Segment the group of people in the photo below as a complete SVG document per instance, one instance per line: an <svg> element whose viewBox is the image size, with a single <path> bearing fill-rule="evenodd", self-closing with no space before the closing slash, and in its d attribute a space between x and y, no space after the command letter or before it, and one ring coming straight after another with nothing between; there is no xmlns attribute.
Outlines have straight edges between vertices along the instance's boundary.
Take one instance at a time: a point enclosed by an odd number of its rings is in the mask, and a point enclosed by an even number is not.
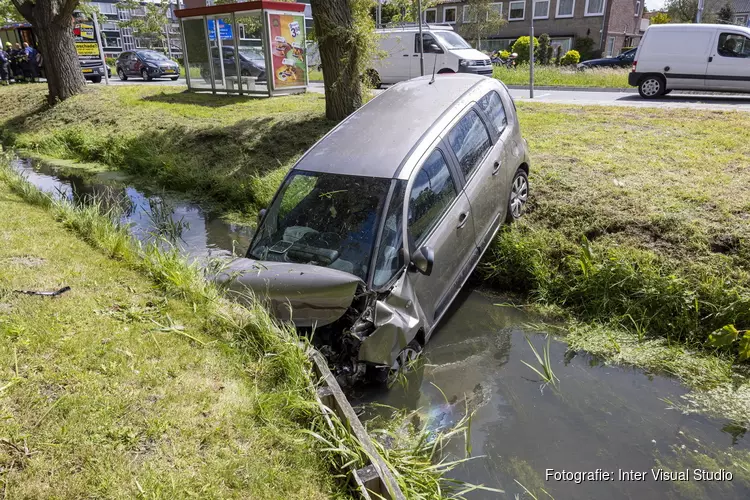
<svg viewBox="0 0 750 500"><path fill-rule="evenodd" d="M41 55L35 48L31 47L28 43L24 43L23 47L17 42L14 46L11 42L7 42L5 48L0 47L0 85L9 85L12 79L15 83L32 82L36 82L39 77L39 71L42 62Z"/></svg>

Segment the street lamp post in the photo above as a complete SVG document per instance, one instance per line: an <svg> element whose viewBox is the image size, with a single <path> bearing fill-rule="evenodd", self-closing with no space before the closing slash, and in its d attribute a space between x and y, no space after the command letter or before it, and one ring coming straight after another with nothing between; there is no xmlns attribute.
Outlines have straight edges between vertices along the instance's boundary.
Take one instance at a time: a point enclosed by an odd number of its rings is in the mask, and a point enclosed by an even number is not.
<svg viewBox="0 0 750 500"><path fill-rule="evenodd" d="M101 37L101 28L99 24L96 12L93 12L93 19L96 36L97 41L99 50L100 58L104 72L104 76L106 84L109 85L108 69L105 58L104 53L104 49Z"/></svg>
<svg viewBox="0 0 750 500"><path fill-rule="evenodd" d="M530 85L529 89L530 93L530 98L533 99L534 97L534 51L534 24L533 20L534 16L533 7L533 1L532 3L532 11L530 16L531 20L530 31L530 45L529 49L530 55Z"/></svg>
<svg viewBox="0 0 750 500"><path fill-rule="evenodd" d="M421 76L425 76L424 75L423 42L422 29L422 4L421 0L417 0L418 8L418 18L419 40L419 48L420 68L420 72Z"/></svg>
<svg viewBox="0 0 750 500"><path fill-rule="evenodd" d="M696 19L696 23L699 24L701 23L703 11L704 9L704 0L698 0L698 7Z"/></svg>

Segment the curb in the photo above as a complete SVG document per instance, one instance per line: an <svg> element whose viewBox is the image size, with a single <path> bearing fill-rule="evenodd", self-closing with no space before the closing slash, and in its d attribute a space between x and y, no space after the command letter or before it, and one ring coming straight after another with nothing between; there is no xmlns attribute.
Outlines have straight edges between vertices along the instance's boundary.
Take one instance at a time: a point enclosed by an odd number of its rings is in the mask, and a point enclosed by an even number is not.
<svg viewBox="0 0 750 500"><path fill-rule="evenodd" d="M614 88L590 87L551 86L534 86L535 90L569 91L599 92L628 93L637 93L637 88L620 88L622 89ZM507 85L508 88L514 90L528 90L528 85Z"/></svg>

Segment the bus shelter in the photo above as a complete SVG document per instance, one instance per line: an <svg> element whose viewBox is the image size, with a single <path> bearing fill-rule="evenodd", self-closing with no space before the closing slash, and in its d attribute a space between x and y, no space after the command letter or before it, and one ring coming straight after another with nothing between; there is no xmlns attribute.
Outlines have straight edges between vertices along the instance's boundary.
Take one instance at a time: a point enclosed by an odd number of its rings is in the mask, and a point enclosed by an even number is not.
<svg viewBox="0 0 750 500"><path fill-rule="evenodd" d="M183 42L187 84L190 91L205 91L240 94L273 96L306 91L309 82L306 55L304 9L306 4L260 0L255 1L178 9L174 14L180 19Z"/></svg>

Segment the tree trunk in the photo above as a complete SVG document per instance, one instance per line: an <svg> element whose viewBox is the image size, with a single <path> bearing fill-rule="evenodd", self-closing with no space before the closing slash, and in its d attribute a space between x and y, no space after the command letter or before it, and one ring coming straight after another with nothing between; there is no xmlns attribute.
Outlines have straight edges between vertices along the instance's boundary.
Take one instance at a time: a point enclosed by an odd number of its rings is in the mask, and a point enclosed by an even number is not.
<svg viewBox="0 0 750 500"><path fill-rule="evenodd" d="M318 42L324 79L326 107L326 118L333 120L340 121L363 105L362 84L359 65L360 54L356 41L352 11L348 0L311 0L311 5L315 31Z"/></svg>
<svg viewBox="0 0 750 500"><path fill-rule="evenodd" d="M49 0L32 3L27 0L23 2L14 2L23 16L34 26L39 42L39 50L42 55L45 76L47 80L49 93L47 97L50 105L57 103L83 91L85 87L85 81L82 74L73 36L72 10L77 2L72 0Z"/></svg>

